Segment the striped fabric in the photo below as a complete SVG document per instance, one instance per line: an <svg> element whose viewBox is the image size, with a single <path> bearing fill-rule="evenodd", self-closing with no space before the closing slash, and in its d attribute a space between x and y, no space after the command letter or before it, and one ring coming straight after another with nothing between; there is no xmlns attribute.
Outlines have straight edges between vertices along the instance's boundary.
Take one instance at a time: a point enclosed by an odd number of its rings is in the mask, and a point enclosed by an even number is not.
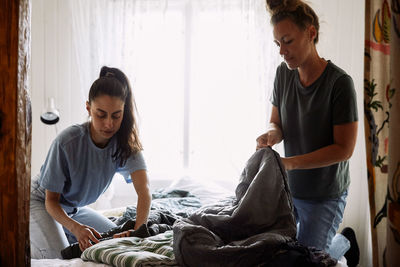
<svg viewBox="0 0 400 267"><path fill-rule="evenodd" d="M173 235L172 230L170 230L160 234L146 238L131 237L112 239L103 241L85 250L81 256L82 259L101 263L105 263L114 266L121 266L125 267L138 266L177 266L173 251Z"/></svg>

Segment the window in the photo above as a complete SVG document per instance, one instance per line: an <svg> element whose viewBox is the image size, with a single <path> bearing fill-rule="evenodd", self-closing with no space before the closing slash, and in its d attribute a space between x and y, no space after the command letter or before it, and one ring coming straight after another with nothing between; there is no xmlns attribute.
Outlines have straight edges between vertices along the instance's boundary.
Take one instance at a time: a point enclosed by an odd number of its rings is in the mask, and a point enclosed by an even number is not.
<svg viewBox="0 0 400 267"><path fill-rule="evenodd" d="M102 65L119 67L127 74L131 81L140 117L140 132L144 147L144 153L150 174L159 177L173 178L183 174L195 175L203 179L224 180L237 180L246 161L255 150L255 138L264 132L268 117L269 93L272 87L275 70L279 60L277 51L273 44L264 1L241 0L223 1L211 1L207 0L189 1L180 0L110 1L72 1L72 6L74 23L73 34L75 40L77 59L85 96ZM95 66L88 72L81 66Z"/></svg>

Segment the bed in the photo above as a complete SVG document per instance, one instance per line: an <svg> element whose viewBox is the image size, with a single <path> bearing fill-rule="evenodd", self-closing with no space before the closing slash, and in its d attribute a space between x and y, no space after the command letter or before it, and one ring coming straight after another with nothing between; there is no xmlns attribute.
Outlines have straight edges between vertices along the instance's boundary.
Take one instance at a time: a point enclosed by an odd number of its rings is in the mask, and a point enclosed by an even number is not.
<svg viewBox="0 0 400 267"><path fill-rule="evenodd" d="M172 180L167 186L160 188L156 185L153 187L157 188L152 193L154 199L158 199L159 201L153 199L152 208L155 210L169 206L170 211L176 213L191 212L201 206L208 205L231 196L234 193L226 188L232 188L232 183L224 187L221 184L212 182L206 182L196 178L187 176L183 176ZM90 261L85 261L80 258L76 258L72 259L31 259L31 266L36 267L51 267L55 266L59 267L63 266L90 267L99 267L112 266L112 265ZM124 213L128 213L132 210L133 206L128 206L126 207L120 207L101 210L101 213L108 217L115 218L122 218ZM168 198L162 198L165 196L165 192L175 192L173 191L183 192L181 193L187 192L189 197L179 197L181 205L175 205L177 202L178 196L173 197L170 193ZM193 201L188 201L191 197ZM164 180L161 184L165 184Z"/></svg>
<svg viewBox="0 0 400 267"><path fill-rule="evenodd" d="M193 266L202 261L202 266L255 266L246 262L264 262L258 255L273 257L264 251L281 251L273 255L291 255L286 253L294 250L287 248L287 244L291 245L287 236L293 236L293 223L282 223L290 220L290 214L280 212L280 221L271 221L271 216L259 216L259 211L255 207L275 201L271 214L290 208L290 201L286 201L285 188L285 177L278 183L271 184L264 181L275 180L265 176L281 173L279 163L272 166L276 169L272 173L267 161L274 161L274 153L271 149L256 153L249 161L234 191L229 190L230 186L222 186L218 184L189 177L181 177L172 181L168 186L154 191L151 211L149 221L157 222L146 227L144 236L137 236L106 240L95 245L84 251L80 257L66 260L56 259L32 259L31 266L85 266L89 267L114 266ZM104 214L117 220L117 225L122 225L135 216L135 206L129 206L116 209L104 210ZM348 266L344 257L335 263L330 262L320 266ZM275 196L265 196L265 190L282 191L277 200ZM243 223L243 218L253 218L247 227L240 227ZM171 227L160 231L159 222ZM254 164L250 164L254 157L256 157ZM265 230L267 224L272 226ZM261 266L274 266L266 264ZM260 202L255 205L251 204L256 202Z"/></svg>

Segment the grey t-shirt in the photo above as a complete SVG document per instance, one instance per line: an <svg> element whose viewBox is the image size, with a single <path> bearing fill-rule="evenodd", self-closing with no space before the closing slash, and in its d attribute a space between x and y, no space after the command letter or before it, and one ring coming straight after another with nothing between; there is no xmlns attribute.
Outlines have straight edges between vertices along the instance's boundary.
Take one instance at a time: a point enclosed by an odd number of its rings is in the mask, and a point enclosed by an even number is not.
<svg viewBox="0 0 400 267"><path fill-rule="evenodd" d="M44 193L44 189L61 194L60 199L60 203L67 213L73 212L77 208L85 206L94 202L109 186L115 173L120 173L128 183L132 181L130 174L137 170L146 169L145 162L141 152L132 155L127 160L124 166L120 167L118 162L114 160L112 156L116 150L117 141L115 135L110 141L105 148L99 148L93 142L90 136L89 122L79 125L74 125L67 128L59 134L53 142L50 148L44 164L42 165L38 181L33 185L33 189L40 189L35 191Z"/></svg>
<svg viewBox="0 0 400 267"><path fill-rule="evenodd" d="M352 78L329 60L326 68L319 78L308 87L303 87L300 82L298 71L288 69L284 61L278 68L276 74L273 93L271 99L272 104L278 108L284 139L284 148L286 157L308 153L334 143L332 126L358 121L356 95ZM295 198L308 199L326 199L339 197L348 187L350 182L348 160L325 167L312 169L287 171L292 194Z"/></svg>

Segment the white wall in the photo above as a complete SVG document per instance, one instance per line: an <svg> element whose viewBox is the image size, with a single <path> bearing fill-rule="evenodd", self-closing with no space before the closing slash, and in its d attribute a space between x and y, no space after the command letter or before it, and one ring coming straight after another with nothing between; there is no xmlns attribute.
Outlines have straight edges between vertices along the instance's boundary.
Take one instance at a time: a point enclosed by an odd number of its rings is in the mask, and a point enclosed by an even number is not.
<svg viewBox="0 0 400 267"><path fill-rule="evenodd" d="M60 111L61 119L57 126L58 132L71 124L83 122L86 118L85 107L85 96L71 96L68 89L76 85L76 61L72 52L71 30L72 26L71 17L68 13L68 1L58 0L35 0L32 4L32 88L31 92L33 115L32 170L32 174L36 174L45 158L48 149L56 133L54 126L48 126L41 123L39 118L47 97L55 97L57 106ZM364 44L364 1L360 0L347 1L343 0L312 0L312 5L320 16L321 30L318 49L323 57L331 60L350 74L354 81L357 94L359 118L360 118L358 137L356 146L353 156L350 161L351 175L352 180L349 192L348 201L342 226L350 226L355 229L360 245L362 256L360 266L372 266L369 220L369 209L367 187L367 181L363 115L363 78ZM71 120L78 117L82 121Z"/></svg>
<svg viewBox="0 0 400 267"><path fill-rule="evenodd" d="M362 255L361 256L360 266L372 266L372 253L370 229L370 224L367 179L366 160L364 134L364 119L363 103L364 87L363 83L364 59L364 27L365 5L363 0L355 0L351 1L341 0L332 1L314 0L312 2L316 12L319 15L321 27L319 49L321 56L331 60L337 65L346 71L353 79L357 95L359 122L359 127L356 146L350 162L351 182L344 219L341 228L348 226L354 228L358 239Z"/></svg>
<svg viewBox="0 0 400 267"><path fill-rule="evenodd" d="M56 134L56 130L60 131L73 123L78 123L85 120L86 116L85 107L85 99L80 96L75 96L70 94L70 88L76 85L77 78L74 54L72 52L72 45L71 34L72 24L68 5L68 1L56 0L36 0L32 2L32 43L31 88L32 110L33 121L32 134L32 175L37 174L46 156L49 147ZM60 121L54 126L43 125L40 120L40 115L45 107L47 101L47 97L54 97L56 106L60 112ZM81 118L77 121L76 122L76 118Z"/></svg>

